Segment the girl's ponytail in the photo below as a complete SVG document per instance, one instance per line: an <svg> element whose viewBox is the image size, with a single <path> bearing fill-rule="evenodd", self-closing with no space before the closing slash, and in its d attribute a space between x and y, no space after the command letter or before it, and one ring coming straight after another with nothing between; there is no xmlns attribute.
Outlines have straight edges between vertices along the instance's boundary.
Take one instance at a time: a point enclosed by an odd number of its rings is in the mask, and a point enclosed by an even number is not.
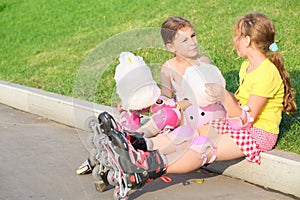
<svg viewBox="0 0 300 200"><path fill-rule="evenodd" d="M285 68L283 59L280 53L276 51L271 51L271 54L269 55L268 56L270 60L277 68L280 74L283 81L284 87L284 96L283 107L283 111L288 114L297 110L297 106L295 101L295 97L296 93L295 89L291 87L290 78L290 76L288 72Z"/></svg>

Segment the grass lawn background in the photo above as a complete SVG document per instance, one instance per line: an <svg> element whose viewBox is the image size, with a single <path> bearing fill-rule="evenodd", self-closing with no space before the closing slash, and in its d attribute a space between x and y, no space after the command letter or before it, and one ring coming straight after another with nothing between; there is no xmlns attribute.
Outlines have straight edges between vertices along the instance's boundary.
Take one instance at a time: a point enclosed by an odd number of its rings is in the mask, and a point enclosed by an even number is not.
<svg viewBox="0 0 300 200"><path fill-rule="evenodd" d="M105 70L97 70L88 62L92 59L90 55L99 54L106 55L110 52L100 47L106 42L125 32L132 30L146 29L143 34L148 35L147 28L158 29L163 21L168 17L177 15L182 16L190 20L194 26L199 43L204 48L205 52L220 69L224 75L227 82L227 89L233 92L237 88L238 80L238 72L242 59L238 59L232 43L232 29L238 17L250 12L261 12L269 16L276 25L276 41L285 60L285 66L290 73L292 85L299 93L300 89L299 73L300 67L300 0L263 0L248 1L238 0L234 1L224 0L220 1L210 0L201 1L157 0L91 0L87 1L67 0L56 1L52 0L0 0L0 79L68 96L78 97L101 104L112 105L115 98L113 74L117 61L117 57L110 58L109 62L98 62L106 66ZM279 141L275 148L300 153L300 132L299 111L289 116L283 114ZM138 55L143 56L145 60L151 67L156 78L160 67L164 61L172 56L163 49L155 48L130 49ZM95 74L96 82L87 82L91 77L84 77L88 68ZM296 100L299 108L299 94L297 94ZM87 90L93 90L88 95L84 95Z"/></svg>

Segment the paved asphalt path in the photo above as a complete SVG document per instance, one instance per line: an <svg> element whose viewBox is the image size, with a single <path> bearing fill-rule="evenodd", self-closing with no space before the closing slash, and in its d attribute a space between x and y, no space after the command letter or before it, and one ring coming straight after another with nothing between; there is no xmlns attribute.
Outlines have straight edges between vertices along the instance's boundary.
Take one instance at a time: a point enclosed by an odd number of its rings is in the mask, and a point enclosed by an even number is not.
<svg viewBox="0 0 300 200"><path fill-rule="evenodd" d="M67 126L27 113L0 104L0 200L72 200L100 200L113 199L113 189L100 193L95 190L92 175L79 176L75 174L75 169L84 161L88 154L85 143L88 133L83 132ZM174 180L170 183L165 183L161 179L157 179L148 184L143 189L132 191L130 195L130 199L141 199L146 200L165 199L180 200L184 199L189 200L201 199L226 200L289 200L294 198L274 191L270 191L260 187L235 179L221 175L215 174L202 169L191 173L180 175L168 175ZM203 184L193 183L186 185L185 182L193 178L204 179Z"/></svg>

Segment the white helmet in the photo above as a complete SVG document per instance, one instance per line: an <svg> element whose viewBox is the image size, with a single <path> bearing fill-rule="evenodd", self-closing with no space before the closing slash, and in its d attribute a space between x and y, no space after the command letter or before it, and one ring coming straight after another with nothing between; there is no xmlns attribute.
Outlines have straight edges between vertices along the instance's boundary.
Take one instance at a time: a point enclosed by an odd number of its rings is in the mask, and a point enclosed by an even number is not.
<svg viewBox="0 0 300 200"><path fill-rule="evenodd" d="M189 100L192 105L199 106L207 106L208 104L215 103L209 101L209 97L206 93L206 88L205 84L208 83L215 83L225 88L226 83L224 78L220 71L216 66L202 62L200 62L200 64L196 66L192 66L187 68L183 77L182 82L182 87L184 92L184 96L189 99ZM222 95L224 94L219 94Z"/></svg>
<svg viewBox="0 0 300 200"><path fill-rule="evenodd" d="M122 101L122 108L128 110L140 110L148 107L155 103L161 94L161 90L153 79L150 69L144 61L142 57L135 55L129 52L121 52L119 59L120 63L116 69L114 78L116 82L117 93Z"/></svg>

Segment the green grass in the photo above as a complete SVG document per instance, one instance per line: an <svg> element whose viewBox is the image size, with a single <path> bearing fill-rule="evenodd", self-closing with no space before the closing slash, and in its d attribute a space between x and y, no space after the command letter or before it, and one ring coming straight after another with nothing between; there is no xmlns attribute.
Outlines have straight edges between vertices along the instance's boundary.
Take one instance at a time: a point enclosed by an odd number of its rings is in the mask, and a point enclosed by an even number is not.
<svg viewBox="0 0 300 200"><path fill-rule="evenodd" d="M276 40L285 60L286 67L290 73L293 87L300 93L299 71L300 67L300 25L300 1L294 0L262 0L248 1L238 0L234 1L224 0L220 1L210 0L200 1L188 0L184 1L176 0L169 1L161 0L144 1L140 0L91 0L87 1L69 0L56 1L52 0L0 0L0 79L25 85L64 95L76 97L96 102L100 104L113 105L118 101L115 92L115 86L113 78L114 69L118 62L117 57L121 50L129 50L143 57L153 70L154 75L157 81L160 65L172 55L164 50L157 31L164 20L170 16L179 15L190 19L194 25L199 42L207 54L220 69L226 78L228 90L233 91L237 88L238 78L237 74L242 60L238 60L232 44L232 29L237 18L249 12L255 11L264 13L274 20L277 31ZM284 115L281 126L280 137L275 148L300 153L299 118L299 111L289 116ZM298 107L300 98L297 93L297 101Z"/></svg>

